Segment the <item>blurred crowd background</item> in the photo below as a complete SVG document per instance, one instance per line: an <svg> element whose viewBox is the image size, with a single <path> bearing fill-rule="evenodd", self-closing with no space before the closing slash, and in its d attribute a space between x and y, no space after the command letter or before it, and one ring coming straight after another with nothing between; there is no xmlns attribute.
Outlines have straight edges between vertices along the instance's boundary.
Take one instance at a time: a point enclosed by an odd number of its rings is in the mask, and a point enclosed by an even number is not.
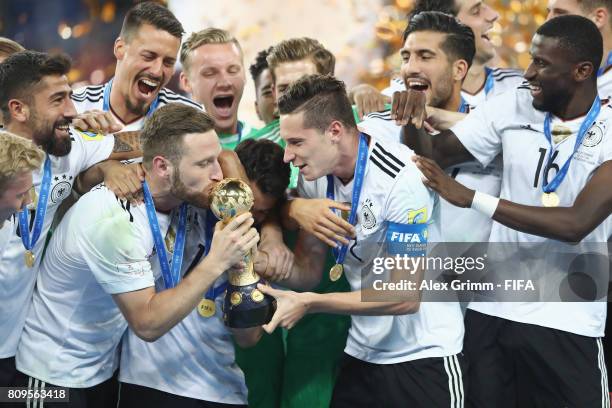
<svg viewBox="0 0 612 408"><path fill-rule="evenodd" d="M215 26L232 32L240 41L245 54L245 69L251 64L257 52L286 38L305 36L316 38L337 56L336 74L349 85L366 82L382 89L399 69L400 61L397 51L401 44L401 36L406 24L406 16L413 4L412 0L167 0L158 2L169 7L183 24L188 34L206 27ZM27 48L51 52L60 51L68 53L75 62L69 78L75 85L103 83L112 76L114 69L113 43L120 30L124 14L137 0L0 0L0 35L14 39ZM491 39L500 48L496 66L525 68L529 62L528 46L536 27L544 22L546 11L546 0L485 0L501 14ZM253 108L254 92L252 81L247 72L247 82L240 110L240 117L255 126L260 125ZM176 75L169 87L178 90Z"/></svg>

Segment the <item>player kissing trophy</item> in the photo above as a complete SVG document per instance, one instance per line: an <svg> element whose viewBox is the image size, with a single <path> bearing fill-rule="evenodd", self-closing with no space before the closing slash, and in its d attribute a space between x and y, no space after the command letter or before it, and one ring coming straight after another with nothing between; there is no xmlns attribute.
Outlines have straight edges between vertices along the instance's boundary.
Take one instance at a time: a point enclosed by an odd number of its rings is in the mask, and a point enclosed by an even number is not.
<svg viewBox="0 0 612 408"><path fill-rule="evenodd" d="M228 285L224 301L224 321L227 326L233 328L246 328L258 326L268 323L271 319L276 309L276 301L273 297L263 294L256 286L261 280L260 276L254 271L253 250L246 252L240 265L228 270ZM216 185L212 191L210 207L215 216L220 219L224 226L231 222L235 217L249 211L253 205L254 201L253 193L247 183L235 178L225 178Z"/></svg>

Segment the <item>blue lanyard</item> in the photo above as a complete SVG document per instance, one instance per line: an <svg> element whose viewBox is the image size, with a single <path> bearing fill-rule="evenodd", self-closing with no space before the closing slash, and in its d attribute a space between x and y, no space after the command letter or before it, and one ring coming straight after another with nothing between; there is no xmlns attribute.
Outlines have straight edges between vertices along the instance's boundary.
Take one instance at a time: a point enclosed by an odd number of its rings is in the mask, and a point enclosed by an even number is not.
<svg viewBox="0 0 612 408"><path fill-rule="evenodd" d="M485 73L486 77L484 89L485 93L485 95L487 95L493 90L494 84L494 78L492 74L493 71L494 70L488 67L485 67Z"/></svg>
<svg viewBox="0 0 612 408"><path fill-rule="evenodd" d="M165 245L161 233L153 200L146 180L143 184L143 188L145 204L150 227L154 240L155 247L158 257L166 289L174 287L179 283L184 249L186 230L186 222L187 204L183 203L180 207L179 218L179 224L176 236L171 268L169 265Z"/></svg>
<svg viewBox="0 0 612 408"><path fill-rule="evenodd" d="M608 69L612 64L612 51L608 53L608 54L605 66L599 68L597 74L598 77L604 74L607 68Z"/></svg>
<svg viewBox="0 0 612 408"><path fill-rule="evenodd" d="M205 227L205 236L206 240L205 249L205 256L207 256L210 250L216 218L210 209L207 212ZM214 282L211 284L205 295L205 298L213 301L221 294L225 291L228 285L227 281L215 288L214 286Z"/></svg>
<svg viewBox="0 0 612 408"><path fill-rule="evenodd" d="M103 99L103 108L102 108L104 112L110 111L110 97L113 79L111 79L105 86L104 90ZM148 117L156 110L159 103L159 95L158 95L151 104L148 111L146 115Z"/></svg>
<svg viewBox="0 0 612 408"><path fill-rule="evenodd" d="M357 210L364 178L368 155L368 147L366 138L364 134L360 132L360 136L357 159L354 172L354 182L352 194L351 210L348 221L351 225L355 225L357 216ZM336 260L336 264L343 264L348 249L348 245L342 245L339 249L333 248L333 253ZM334 184L333 175L327 175L327 191L326 195L328 199L334 200Z"/></svg>
<svg viewBox="0 0 612 408"><path fill-rule="evenodd" d="M461 102L460 106L458 110L459 113L468 113L469 107L469 106L463 97L461 97Z"/></svg>
<svg viewBox="0 0 612 408"><path fill-rule="evenodd" d="M43 174L33 228L32 236L30 238L28 216L29 210L25 207L19 214L19 226L22 242L26 250L30 251L35 245L40 237L43 228L44 220L46 213L51 181L51 164L49 156L46 155Z"/></svg>
<svg viewBox="0 0 612 408"><path fill-rule="evenodd" d="M550 183L546 184L546 180L543 180L542 188L545 193L554 192L562 182L568 172L572 158L581 144L588 130L595 121L600 112L601 104L599 96L596 96L594 101L587 115L581 124L572 153ZM547 111L545 118L544 125L544 133L549 143L548 165L552 162L553 147L552 144L552 137L550 127L551 119L552 115Z"/></svg>

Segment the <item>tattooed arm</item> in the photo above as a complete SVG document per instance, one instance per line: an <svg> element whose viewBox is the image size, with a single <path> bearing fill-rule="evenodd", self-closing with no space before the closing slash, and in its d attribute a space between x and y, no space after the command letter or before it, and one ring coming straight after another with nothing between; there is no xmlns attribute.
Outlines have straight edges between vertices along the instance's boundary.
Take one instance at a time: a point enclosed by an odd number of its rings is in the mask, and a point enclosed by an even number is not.
<svg viewBox="0 0 612 408"><path fill-rule="evenodd" d="M136 203L141 200L141 186L144 176L139 163L125 165L119 161L142 157L142 153L140 145L140 131L127 131L114 134L114 145L113 150L108 159L97 164L91 167L79 175L75 183L74 188L78 193L83 194L104 180L109 189L110 189L120 198L126 199Z"/></svg>
<svg viewBox="0 0 612 408"><path fill-rule="evenodd" d="M109 158L112 160L127 160L142 157L142 152L140 144L140 135L141 131L126 131L114 134L115 141L113 151Z"/></svg>

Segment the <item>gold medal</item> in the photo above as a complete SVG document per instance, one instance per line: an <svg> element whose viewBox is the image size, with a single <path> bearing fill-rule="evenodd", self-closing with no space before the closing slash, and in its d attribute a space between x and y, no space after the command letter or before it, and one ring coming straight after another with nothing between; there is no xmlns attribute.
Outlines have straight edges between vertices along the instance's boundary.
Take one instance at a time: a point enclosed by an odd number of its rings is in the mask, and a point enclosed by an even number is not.
<svg viewBox="0 0 612 408"><path fill-rule="evenodd" d="M329 273L330 279L333 282L339 280L343 273L343 265L341 264L336 264L330 269Z"/></svg>
<svg viewBox="0 0 612 408"><path fill-rule="evenodd" d="M238 291L234 291L236 292L232 292L230 296L230 303L234 306L235 306L239 305L242 301L242 294Z"/></svg>
<svg viewBox="0 0 612 408"><path fill-rule="evenodd" d="M25 263L28 268L32 268L34 265L35 261L35 257L32 251L31 250L27 250L24 255L24 259Z"/></svg>
<svg viewBox="0 0 612 408"><path fill-rule="evenodd" d="M214 315L216 310L216 306L214 301L209 299L204 298L200 302L198 306L198 310L199 314L203 317L208 318Z"/></svg>
<svg viewBox="0 0 612 408"><path fill-rule="evenodd" d="M552 193L543 193L541 199L543 206L548 207L556 207L559 205L560 201L559 196L554 192L550 192Z"/></svg>
<svg viewBox="0 0 612 408"><path fill-rule="evenodd" d="M257 303L258 303L264 300L264 295L260 290L256 289L255 289L251 292L250 296L253 301Z"/></svg>

